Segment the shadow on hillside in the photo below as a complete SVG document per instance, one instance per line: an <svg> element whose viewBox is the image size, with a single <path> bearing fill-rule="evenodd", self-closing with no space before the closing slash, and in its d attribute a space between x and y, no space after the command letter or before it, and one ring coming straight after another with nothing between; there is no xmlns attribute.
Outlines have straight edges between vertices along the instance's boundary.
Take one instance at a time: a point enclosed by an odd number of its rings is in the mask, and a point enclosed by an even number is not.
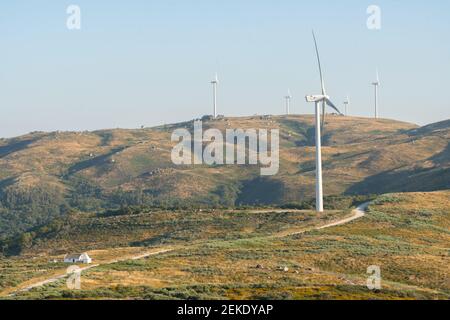
<svg viewBox="0 0 450 320"><path fill-rule="evenodd" d="M359 183L356 183L346 190L345 194L353 195L356 194L379 194L395 192L425 192L450 189L450 143L448 143L446 148L441 152L426 160L433 162L434 167L430 168L406 168L402 170L390 170L368 177ZM439 128L443 126L446 122L439 124Z"/></svg>
<svg viewBox="0 0 450 320"><path fill-rule="evenodd" d="M81 162L77 163L69 168L66 177L72 175L89 168L100 165L105 164L108 159L112 156L126 149L126 147L120 147L112 150L109 153L92 158Z"/></svg>
<svg viewBox="0 0 450 320"><path fill-rule="evenodd" d="M39 139L30 139L21 141L15 142L13 142L5 146L0 146L0 159L5 157L11 154L22 150L28 147L29 145L38 140Z"/></svg>
<svg viewBox="0 0 450 320"><path fill-rule="evenodd" d="M244 181L240 193L236 202L237 205L269 205L277 203L282 203L283 201L285 189L283 182L275 180L265 177L259 177L252 180Z"/></svg>
<svg viewBox="0 0 450 320"><path fill-rule="evenodd" d="M307 126L306 124L297 121L286 119L280 121L281 123L289 129L298 134L301 136L301 139L295 141L296 146L298 147L313 146L315 142L314 135L315 137L315 131L314 127Z"/></svg>
<svg viewBox="0 0 450 320"><path fill-rule="evenodd" d="M111 132L105 131L96 131L98 132L94 132L101 138L101 141L100 146L109 146L113 139L113 135Z"/></svg>
<svg viewBox="0 0 450 320"><path fill-rule="evenodd" d="M315 126L310 126L304 123L292 120L285 119L280 122L291 130L295 132L300 135L304 139L300 139L294 142L297 147L315 147L315 137L316 131ZM331 145L331 139L334 133L329 132L325 129L322 133L322 145L327 146Z"/></svg>
<svg viewBox="0 0 450 320"><path fill-rule="evenodd" d="M129 245L133 247L149 247L161 245L166 243L171 239L174 237L173 233L164 233L166 234L157 235L153 237L140 241L135 241L130 243Z"/></svg>
<svg viewBox="0 0 450 320"><path fill-rule="evenodd" d="M436 164L450 164L450 144L449 142L445 150L442 152L430 158L430 160L434 162Z"/></svg>
<svg viewBox="0 0 450 320"><path fill-rule="evenodd" d="M446 120L436 123L435 123L415 129L410 130L406 132L408 134L413 136L428 135L434 133L439 133L439 131L444 130L448 130L450 127L450 120Z"/></svg>
<svg viewBox="0 0 450 320"><path fill-rule="evenodd" d="M11 177L3 180L0 180L0 202L1 200L1 194L2 190L15 183L16 179L15 177Z"/></svg>

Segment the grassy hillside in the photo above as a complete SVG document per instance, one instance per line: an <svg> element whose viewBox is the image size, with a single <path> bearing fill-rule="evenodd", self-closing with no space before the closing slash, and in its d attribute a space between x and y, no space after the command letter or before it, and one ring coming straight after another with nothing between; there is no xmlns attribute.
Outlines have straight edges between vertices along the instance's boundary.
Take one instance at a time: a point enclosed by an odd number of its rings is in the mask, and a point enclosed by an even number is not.
<svg viewBox="0 0 450 320"><path fill-rule="evenodd" d="M18 235L9 237L0 242L4 255L10 257L18 255L26 256L49 255L55 255L73 251L94 250L115 247L143 247L176 244L194 243L205 240L222 239L238 239L244 237L256 237L281 232L287 228L307 227L322 220L326 222L344 214L348 214L352 205L366 201L366 197L335 197L326 199L326 208L332 208L325 214L317 214L311 210L315 205L309 202L288 206L284 209L259 209L255 208L241 209L229 209L163 210L158 208L130 207L98 213L76 213L55 219L48 223L31 229Z"/></svg>
<svg viewBox="0 0 450 320"><path fill-rule="evenodd" d="M224 242L245 239L254 239L278 236L317 225L323 225L349 215L349 210L335 210L319 215L309 210L261 209L243 210L173 211L140 212L108 216L84 215L70 216L63 220L56 220L45 226L30 232L28 245L22 247L19 255L8 256L0 260L0 291L41 275L50 274L58 270L63 272L67 266L60 263L67 252L82 252L87 250L97 263L109 257L120 257L153 249L201 245L207 242ZM59 263L48 262L57 259ZM18 238L22 246L22 237Z"/></svg>
<svg viewBox="0 0 450 320"><path fill-rule="evenodd" d="M73 132L33 133L17 138L0 140L0 233L9 235L42 225L56 218L76 212L95 212L129 206L178 207L232 207L236 205L254 205L279 204L304 201L314 197L314 132L312 116L293 116L263 117L256 116L241 118L228 118L218 121L206 121L203 129L254 128L281 129L280 172L277 176L261 179L258 166L173 166L170 156L173 145L169 139L175 128L192 128L192 122L138 130L108 130L92 132ZM329 115L324 136L324 188L326 195L365 194L401 191L429 191L449 188L449 143L450 121L421 128L414 125L390 120L342 117Z"/></svg>
<svg viewBox="0 0 450 320"><path fill-rule="evenodd" d="M177 217L173 220L166 216L153 216L156 221L165 221L180 226L171 228L196 233L197 229L205 230L205 234L184 239L185 235L175 232L176 236L167 238L167 243L161 242L151 243L158 248L170 248L174 251L138 260L126 259L127 254L138 248L111 249L95 250L90 253L99 261L106 261L108 257L125 257L122 261L103 264L82 274L82 291L69 291L63 281L22 293L13 298L57 299L61 298L168 299L265 299L269 298L282 299L450 299L450 284L448 280L450 260L449 252L450 234L450 191L430 193L390 194L378 197L370 206L365 217L345 225L293 235L287 235L294 230L309 230L313 226L347 215L348 211L329 212L324 216L318 216L306 211L298 211L287 213L264 211L222 212L203 212L199 217L198 224L192 224L188 211L186 221ZM53 257L46 246L55 248L65 243L60 239L54 242L47 242L41 249L42 256L32 263L26 257L0 260L3 293L11 292L11 287L18 287L31 278L41 279L44 273L51 274L62 265L45 263L42 259ZM380 266L382 273L382 290L372 291L366 288L367 268L372 265ZM135 219L151 221L147 213L118 223L113 217L112 224L130 234L130 239L140 238L139 233L128 232L130 224L135 229ZM21 270L18 280L14 280L17 270ZM109 246L109 239L103 239L103 245ZM161 235L166 232L159 227L151 230L161 230ZM225 229L218 229L217 225L223 225Z"/></svg>

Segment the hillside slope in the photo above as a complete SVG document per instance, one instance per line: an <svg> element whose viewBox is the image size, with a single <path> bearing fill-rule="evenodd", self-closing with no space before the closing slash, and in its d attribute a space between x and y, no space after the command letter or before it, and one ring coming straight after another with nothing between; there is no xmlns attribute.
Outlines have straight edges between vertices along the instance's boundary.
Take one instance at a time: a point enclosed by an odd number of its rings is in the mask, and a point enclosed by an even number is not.
<svg viewBox="0 0 450 320"><path fill-rule="evenodd" d="M138 130L107 130L92 132L71 132L35 133L12 139L0 140L0 233L11 233L43 224L56 217L76 211L90 212L126 206L142 205L187 206L192 204L211 207L247 204L277 204L300 201L314 197L314 129L312 116L291 116L228 118L217 121L204 121L204 128L235 129L259 128L280 129L280 171L275 177L261 178L258 166L175 166L171 161L171 133L177 128L192 128L192 122ZM324 187L326 195L379 193L398 191L429 191L449 188L449 151L450 121L421 128L411 124L389 120L328 116L323 139Z"/></svg>
<svg viewBox="0 0 450 320"><path fill-rule="evenodd" d="M324 229L317 228L348 216L349 211L330 211L320 215L310 211L259 210L192 212L159 212L120 217L88 217L49 235L23 256L0 260L0 298L31 299L296 299L450 299L449 269L450 261L448 245L450 241L450 191L429 193L391 194L380 196L370 204L365 216L344 224ZM99 265L82 273L82 290L69 290L64 279L23 292L17 290L63 273L68 266L60 262L66 250L79 249L78 245L86 249ZM367 288L368 266L378 266L381 271L382 289L372 291ZM143 247L117 247L130 244L131 240ZM163 254L142 256L143 252L163 252ZM6 297L10 292L18 292L15 297Z"/></svg>

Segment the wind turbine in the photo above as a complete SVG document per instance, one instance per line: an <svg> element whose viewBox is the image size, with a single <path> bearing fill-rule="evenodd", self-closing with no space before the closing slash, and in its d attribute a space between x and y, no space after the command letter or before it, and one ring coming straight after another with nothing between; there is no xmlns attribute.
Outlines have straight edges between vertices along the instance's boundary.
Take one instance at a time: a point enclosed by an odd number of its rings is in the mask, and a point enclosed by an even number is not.
<svg viewBox="0 0 450 320"><path fill-rule="evenodd" d="M291 89L288 89L288 93L286 97L285 95L286 103L286 114L289 115L290 115L290 104L292 97L290 90Z"/></svg>
<svg viewBox="0 0 450 320"><path fill-rule="evenodd" d="M345 102L344 100L345 112L345 116L348 116L348 107L350 103L350 100L348 96L347 95Z"/></svg>
<svg viewBox="0 0 450 320"><path fill-rule="evenodd" d="M322 169L321 139L321 130L324 126L324 122L321 123L320 105L322 104L322 108L323 116L325 116L325 112L326 104L332 108L342 115L342 114L335 105L331 102L330 98L326 93L324 82L318 47L315 35L313 30L313 37L315 46L319 69L321 85L322 94L318 95L312 95L306 96L306 102L315 102L315 126L316 132L315 136L316 144L316 212L324 212L323 201Z"/></svg>
<svg viewBox="0 0 450 320"><path fill-rule="evenodd" d="M376 81L371 84L374 86L375 92L375 119L378 119L379 106L378 105L378 88L380 85L380 83L378 70L377 68L376 75Z"/></svg>
<svg viewBox="0 0 450 320"><path fill-rule="evenodd" d="M213 109L214 107L213 114L215 120L217 117L217 87L219 82L217 73L216 72L214 80L211 81L211 83L213 86Z"/></svg>

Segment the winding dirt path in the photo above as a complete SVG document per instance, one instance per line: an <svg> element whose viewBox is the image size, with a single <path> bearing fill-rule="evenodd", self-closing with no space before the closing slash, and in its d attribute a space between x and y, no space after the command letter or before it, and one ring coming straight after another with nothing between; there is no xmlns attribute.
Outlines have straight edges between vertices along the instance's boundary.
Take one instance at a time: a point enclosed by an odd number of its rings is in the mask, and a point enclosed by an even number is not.
<svg viewBox="0 0 450 320"><path fill-rule="evenodd" d="M367 209L370 204L370 202L365 202L367 203L362 204L352 211L352 216L343 219L333 223L327 224L323 226L317 228L317 230L320 230L337 226L343 225L349 223L353 221L361 218L365 216L366 212Z"/></svg>
<svg viewBox="0 0 450 320"><path fill-rule="evenodd" d="M293 236L303 234L312 231L317 230L321 230L338 226L344 225L361 218L365 216L367 209L371 202L367 202L360 205L352 211L351 216L344 218L338 220L321 226L312 227L303 229L298 231L285 232L272 236L272 238L279 238ZM290 212L289 210L285 212Z"/></svg>

